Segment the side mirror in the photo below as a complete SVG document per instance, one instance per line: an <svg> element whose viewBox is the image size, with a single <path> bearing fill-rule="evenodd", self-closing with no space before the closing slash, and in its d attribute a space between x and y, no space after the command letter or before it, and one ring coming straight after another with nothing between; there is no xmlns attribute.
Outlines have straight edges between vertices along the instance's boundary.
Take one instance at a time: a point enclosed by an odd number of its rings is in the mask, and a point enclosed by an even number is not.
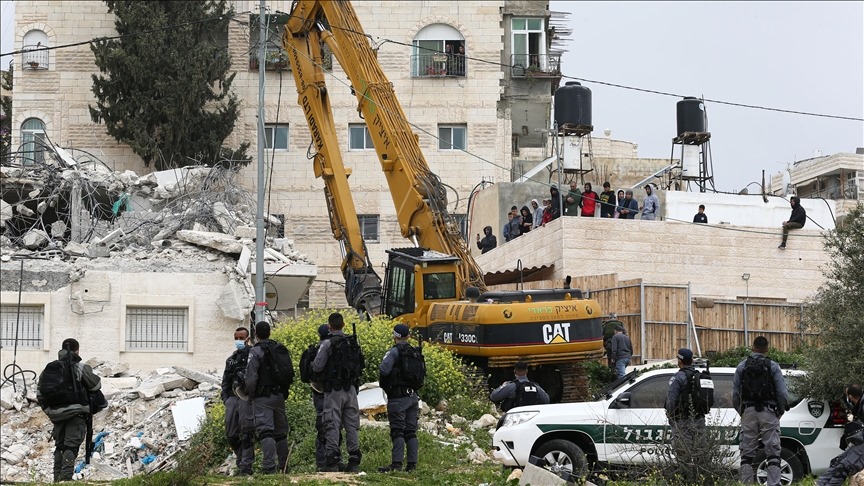
<svg viewBox="0 0 864 486"><path fill-rule="evenodd" d="M614 400L610 406L610 408L617 409L625 408L629 408L631 396L630 392L623 392Z"/></svg>

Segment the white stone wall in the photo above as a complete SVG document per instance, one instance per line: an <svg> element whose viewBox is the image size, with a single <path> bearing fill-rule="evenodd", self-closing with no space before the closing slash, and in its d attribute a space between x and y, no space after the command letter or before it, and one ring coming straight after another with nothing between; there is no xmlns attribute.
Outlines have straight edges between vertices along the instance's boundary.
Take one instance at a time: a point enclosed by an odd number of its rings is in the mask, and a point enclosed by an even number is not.
<svg viewBox="0 0 864 486"><path fill-rule="evenodd" d="M781 231L752 227L733 227L673 222L564 217L519 238L475 258L485 273L516 269L516 260L521 260L523 268L554 265L554 279L563 279L566 275L583 276L616 273L621 280L640 278L647 283L664 284L692 284L692 295L731 299L746 296L748 289L741 275L749 273L749 297L780 298L797 303L812 295L825 280L821 270L828 260L820 232L810 229L795 230L791 233L786 251L777 250Z"/></svg>
<svg viewBox="0 0 864 486"><path fill-rule="evenodd" d="M49 292L24 291L21 296L21 303L44 305L43 346L41 350L17 350L17 364L40 373L46 362L55 358L63 340L72 336L81 343L81 355L86 359L94 356L106 360L129 363L131 370L149 371L161 367L177 365L203 370L221 369L233 346L233 330L240 325L237 321L226 319L214 304L214 297L220 294L228 279L226 275L217 271L202 273L123 273L119 271L89 270L81 280ZM125 312L126 306L189 307L189 346L187 352L149 351L126 351L125 344L126 321ZM4 291L0 296L3 305L17 305L18 292ZM4 367L13 361L13 349L3 347L0 364Z"/></svg>

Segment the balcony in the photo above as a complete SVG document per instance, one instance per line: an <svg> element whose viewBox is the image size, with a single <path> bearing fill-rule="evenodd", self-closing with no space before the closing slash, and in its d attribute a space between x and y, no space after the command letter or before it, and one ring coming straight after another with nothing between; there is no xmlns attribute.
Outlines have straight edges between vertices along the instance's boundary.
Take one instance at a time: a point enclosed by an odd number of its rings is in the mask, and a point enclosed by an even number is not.
<svg viewBox="0 0 864 486"><path fill-rule="evenodd" d="M518 78L553 78L560 77L560 54L511 54L511 77Z"/></svg>
<svg viewBox="0 0 864 486"><path fill-rule="evenodd" d="M41 70L48 69L49 65L49 51L43 49L39 50L35 50L46 46L38 45L28 45L23 48L24 51L22 56L23 62L22 67L25 69Z"/></svg>
<svg viewBox="0 0 864 486"><path fill-rule="evenodd" d="M436 53L426 53L411 56L412 77L466 77L466 60L464 55L458 54Z"/></svg>
<svg viewBox="0 0 864 486"><path fill-rule="evenodd" d="M265 55L265 70L272 71L290 70L290 64L286 53L280 49L278 50L268 50ZM259 68L259 61L257 54L253 53L249 59L249 70L257 71Z"/></svg>

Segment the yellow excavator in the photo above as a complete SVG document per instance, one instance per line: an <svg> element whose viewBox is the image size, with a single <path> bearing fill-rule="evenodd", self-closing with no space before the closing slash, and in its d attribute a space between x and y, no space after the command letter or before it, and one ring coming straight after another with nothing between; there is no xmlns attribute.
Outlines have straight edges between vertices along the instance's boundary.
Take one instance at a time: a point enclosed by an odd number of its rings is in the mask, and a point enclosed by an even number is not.
<svg viewBox="0 0 864 486"><path fill-rule="evenodd" d="M510 378L513 363L521 359L534 366L530 376L548 391L554 401L577 399L586 380L577 363L603 355L601 309L595 301L582 298L581 292L571 288L523 291L487 291L480 269L470 254L455 219L448 213L445 187L427 164L415 134L404 113L349 0L297 0L286 19L282 42L290 61L300 104L310 130L315 176L323 179L333 235L343 248L342 272L346 282L346 299L353 308L370 315L385 314L405 322L425 340L445 346L490 374L490 386ZM366 123L391 194L402 236L414 246L387 250L388 258L383 283L368 257L348 181L351 170L343 165L322 62L322 45L327 46L350 80L352 92L358 100L357 112Z"/></svg>

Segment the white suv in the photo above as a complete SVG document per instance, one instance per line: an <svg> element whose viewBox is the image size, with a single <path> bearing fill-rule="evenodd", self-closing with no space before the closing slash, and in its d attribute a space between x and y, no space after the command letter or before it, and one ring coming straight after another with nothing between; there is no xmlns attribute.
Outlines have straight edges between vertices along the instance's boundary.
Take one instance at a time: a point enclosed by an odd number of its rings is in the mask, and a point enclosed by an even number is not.
<svg viewBox="0 0 864 486"><path fill-rule="evenodd" d="M581 472L590 462L624 466L651 463L668 443L669 429L664 407L670 379L677 369L651 370L640 375L634 371L602 390L602 396L591 402L528 406L512 409L503 416L493 439L495 459L507 466L525 466L532 455L543 459L546 467L556 472ZM781 458L782 484L788 485L808 474L819 474L828 468L831 459L842 452L838 447L846 415L839 403L832 409L828 402L804 399L790 393L789 402L790 410L781 417ZM709 429L715 427L729 445L732 461L738 465L739 417L731 403L734 368L710 368L714 384L714 406L706 419ZM764 483L766 475L764 453L756 458L759 463L757 474L760 483ZM786 379L805 372L797 370L782 370Z"/></svg>

